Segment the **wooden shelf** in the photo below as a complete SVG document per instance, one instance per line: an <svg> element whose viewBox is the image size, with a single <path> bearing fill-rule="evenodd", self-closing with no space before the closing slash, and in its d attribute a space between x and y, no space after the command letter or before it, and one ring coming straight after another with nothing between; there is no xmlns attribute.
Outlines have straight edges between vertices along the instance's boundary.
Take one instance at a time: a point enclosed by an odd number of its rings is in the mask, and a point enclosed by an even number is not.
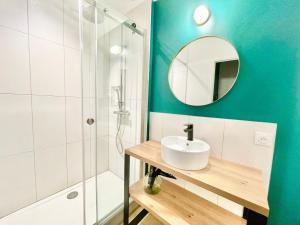
<svg viewBox="0 0 300 225"><path fill-rule="evenodd" d="M143 182L141 180L130 188L130 195L133 199L135 201L163 223L169 225L229 225L246 225L246 220L237 216L226 210L172 183L164 179L161 188L161 190L158 194L154 195L147 194L144 190Z"/></svg>
<svg viewBox="0 0 300 225"><path fill-rule="evenodd" d="M188 181L241 205L256 212L265 216L268 216L269 212L269 208L267 200L267 196L264 187L261 172L255 169L251 168L227 161L217 159L212 157L210 158L208 167L202 170L196 171L187 171L178 169L171 166L162 161L160 153L160 143L155 141L149 141L126 150L126 154L130 155L147 163L163 170L177 177Z"/></svg>

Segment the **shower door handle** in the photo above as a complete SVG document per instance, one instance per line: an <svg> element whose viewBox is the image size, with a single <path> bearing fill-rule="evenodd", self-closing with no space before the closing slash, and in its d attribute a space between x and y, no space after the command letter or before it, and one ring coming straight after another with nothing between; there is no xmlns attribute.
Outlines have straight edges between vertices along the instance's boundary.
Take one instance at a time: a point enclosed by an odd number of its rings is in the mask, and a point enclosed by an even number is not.
<svg viewBox="0 0 300 225"><path fill-rule="evenodd" d="M87 124L91 126L92 125L94 124L95 120L92 118L88 118L87 120Z"/></svg>

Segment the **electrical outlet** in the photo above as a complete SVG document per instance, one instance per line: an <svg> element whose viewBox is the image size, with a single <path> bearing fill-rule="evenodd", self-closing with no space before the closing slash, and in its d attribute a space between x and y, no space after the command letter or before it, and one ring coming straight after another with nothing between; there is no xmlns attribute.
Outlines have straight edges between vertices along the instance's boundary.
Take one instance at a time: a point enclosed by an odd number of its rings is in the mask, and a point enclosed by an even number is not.
<svg viewBox="0 0 300 225"><path fill-rule="evenodd" d="M272 146L274 141L274 137L273 134L265 132L255 132L255 139L254 141L256 145L258 145L268 147Z"/></svg>

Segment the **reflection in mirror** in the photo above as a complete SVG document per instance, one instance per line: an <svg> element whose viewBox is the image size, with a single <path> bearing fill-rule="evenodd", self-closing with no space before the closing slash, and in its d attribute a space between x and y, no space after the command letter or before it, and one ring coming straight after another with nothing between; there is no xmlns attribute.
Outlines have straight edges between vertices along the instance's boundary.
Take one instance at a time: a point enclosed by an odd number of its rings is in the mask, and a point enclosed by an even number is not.
<svg viewBox="0 0 300 225"><path fill-rule="evenodd" d="M239 69L239 57L235 48L227 41L221 38L215 37L204 37L193 41L184 47L177 55L172 62L169 72L169 84L172 91L178 100L189 105L199 106L206 105L218 100L226 95L233 86L237 78Z"/></svg>

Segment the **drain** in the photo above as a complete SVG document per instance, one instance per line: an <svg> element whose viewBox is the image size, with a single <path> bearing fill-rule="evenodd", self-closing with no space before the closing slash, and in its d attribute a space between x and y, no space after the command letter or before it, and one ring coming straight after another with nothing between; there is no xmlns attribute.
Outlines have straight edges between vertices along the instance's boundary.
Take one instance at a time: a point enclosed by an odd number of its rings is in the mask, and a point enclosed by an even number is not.
<svg viewBox="0 0 300 225"><path fill-rule="evenodd" d="M70 192L67 196L67 199L73 199L77 197L78 196L78 192L76 191L72 191L74 192Z"/></svg>

